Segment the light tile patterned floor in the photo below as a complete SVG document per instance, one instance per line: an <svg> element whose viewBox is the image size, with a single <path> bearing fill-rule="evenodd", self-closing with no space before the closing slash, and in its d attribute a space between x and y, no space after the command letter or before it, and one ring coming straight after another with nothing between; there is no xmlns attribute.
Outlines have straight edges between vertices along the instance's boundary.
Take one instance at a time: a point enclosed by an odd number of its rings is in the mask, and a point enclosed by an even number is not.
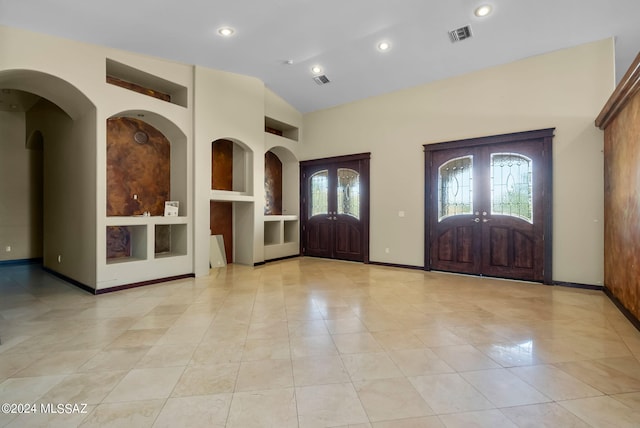
<svg viewBox="0 0 640 428"><path fill-rule="evenodd" d="M35 403L39 414L0 413L0 427L60 426L167 427L357 427L362 428L493 427L640 427L640 335L602 292L300 257L255 268L237 265L212 270L209 277L176 281L94 297L40 270L38 266L0 266L0 403ZM40 404L84 404L86 413L42 414Z"/></svg>

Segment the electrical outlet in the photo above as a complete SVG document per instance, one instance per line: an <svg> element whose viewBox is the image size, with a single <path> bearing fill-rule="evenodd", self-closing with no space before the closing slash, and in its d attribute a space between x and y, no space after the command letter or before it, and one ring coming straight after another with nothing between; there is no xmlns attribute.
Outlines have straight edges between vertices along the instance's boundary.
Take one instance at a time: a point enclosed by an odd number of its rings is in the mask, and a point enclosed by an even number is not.
<svg viewBox="0 0 640 428"><path fill-rule="evenodd" d="M12 251L12 247L10 246L6 246L5 249L6 252L10 252Z"/></svg>
<svg viewBox="0 0 640 428"><path fill-rule="evenodd" d="M385 253L389 254L390 253L390 249L389 248L385 248Z"/></svg>
<svg viewBox="0 0 640 428"><path fill-rule="evenodd" d="M62 262L62 255L58 255L57 258L57 262L60 263Z"/></svg>

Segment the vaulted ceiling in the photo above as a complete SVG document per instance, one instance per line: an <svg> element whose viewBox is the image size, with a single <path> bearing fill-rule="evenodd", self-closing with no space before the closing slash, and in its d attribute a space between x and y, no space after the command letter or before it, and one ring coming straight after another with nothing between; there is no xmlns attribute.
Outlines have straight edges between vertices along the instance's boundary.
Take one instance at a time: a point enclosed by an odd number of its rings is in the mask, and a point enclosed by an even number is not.
<svg viewBox="0 0 640 428"><path fill-rule="evenodd" d="M89 0L0 0L0 24L160 57L171 60L254 76L302 112L309 112L497 65L548 52L610 37L615 37L617 79L622 76L640 49L640 0L486 0L225 0L114 0L99 3ZM469 25L472 29L470 38L452 44L449 31ZM491 6L492 12L483 18L473 12L483 3ZM235 31L229 38L217 34L221 27L230 27ZM319 86L312 77L317 74L325 75L330 82ZM390 48L382 52L378 46L384 40ZM315 65L321 68L317 73L311 70Z"/></svg>

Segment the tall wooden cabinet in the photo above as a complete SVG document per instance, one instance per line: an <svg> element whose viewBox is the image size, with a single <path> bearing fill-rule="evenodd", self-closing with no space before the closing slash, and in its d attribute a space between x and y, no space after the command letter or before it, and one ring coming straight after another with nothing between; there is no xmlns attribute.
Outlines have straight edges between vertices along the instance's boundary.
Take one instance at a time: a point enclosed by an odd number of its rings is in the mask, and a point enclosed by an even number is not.
<svg viewBox="0 0 640 428"><path fill-rule="evenodd" d="M640 318L640 53L604 107L596 121L596 126L604 131L604 149L605 217L604 235L605 290L611 295L634 317L637 325Z"/></svg>

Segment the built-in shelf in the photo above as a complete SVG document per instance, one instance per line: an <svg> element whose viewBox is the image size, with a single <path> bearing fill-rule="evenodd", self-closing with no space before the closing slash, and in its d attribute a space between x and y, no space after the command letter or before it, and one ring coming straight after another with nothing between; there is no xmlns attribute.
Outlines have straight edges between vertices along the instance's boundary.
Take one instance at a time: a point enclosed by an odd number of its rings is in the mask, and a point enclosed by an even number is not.
<svg viewBox="0 0 640 428"><path fill-rule="evenodd" d="M210 190L210 200L218 201L241 202L254 202L254 196L246 193L246 192L227 191L217 190Z"/></svg>
<svg viewBox="0 0 640 428"><path fill-rule="evenodd" d="M150 252L153 252L153 258L164 258L188 255L187 217L157 217L141 216L139 217L109 217L109 223L106 227L107 233L117 234L115 239L107 239L107 257L106 261L108 265L132 262L146 261L150 259Z"/></svg>
<svg viewBox="0 0 640 428"><path fill-rule="evenodd" d="M146 225L138 225L131 223L127 224L106 226L107 240L107 256L106 263L111 264L145 260L147 257L147 229ZM109 239L109 234L116 234L114 239Z"/></svg>
<svg viewBox="0 0 640 428"><path fill-rule="evenodd" d="M265 116L265 132L271 134L288 139L294 141L299 141L299 128L281 121Z"/></svg>
<svg viewBox="0 0 640 428"><path fill-rule="evenodd" d="M184 107L188 107L188 89L184 86L175 83L146 72L108 58L106 60L106 78L108 83L121 87L128 90Z"/></svg>
<svg viewBox="0 0 640 428"><path fill-rule="evenodd" d="M146 261L146 257L145 259L133 257L118 257L120 258L115 258L107 259L107 265L111 265L128 263L135 262L141 262Z"/></svg>
<svg viewBox="0 0 640 428"><path fill-rule="evenodd" d="M187 255L187 224L155 224L155 238L154 249L155 247L154 258L162 258Z"/></svg>
<svg viewBox="0 0 640 428"><path fill-rule="evenodd" d="M267 215L265 216L264 217L264 221L267 222L272 222L291 221L297 221L299 216L295 215Z"/></svg>
<svg viewBox="0 0 640 428"><path fill-rule="evenodd" d="M115 216L107 217L107 226L143 225L152 224L186 224L189 219L185 216L144 216L140 215L138 216Z"/></svg>
<svg viewBox="0 0 640 428"><path fill-rule="evenodd" d="M299 223L297 215L269 215L264 217L264 242L265 260L291 256L299 254Z"/></svg>

